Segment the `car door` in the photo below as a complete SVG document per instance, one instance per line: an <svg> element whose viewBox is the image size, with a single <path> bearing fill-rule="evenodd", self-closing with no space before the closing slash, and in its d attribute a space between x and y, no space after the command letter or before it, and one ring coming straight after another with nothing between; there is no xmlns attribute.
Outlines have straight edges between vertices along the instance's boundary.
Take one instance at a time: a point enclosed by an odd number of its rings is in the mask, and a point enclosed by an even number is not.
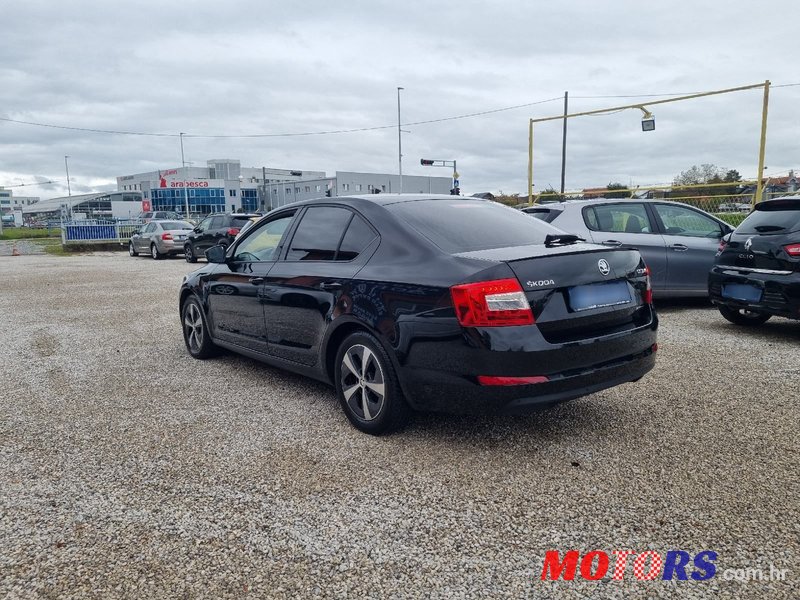
<svg viewBox="0 0 800 600"><path fill-rule="evenodd" d="M218 266L209 278L209 314L214 339L234 344L251 351L267 354L267 327L263 308L266 277L277 259L281 246L281 241L294 216L294 210L280 214L262 224L241 240L230 252L227 262Z"/></svg>
<svg viewBox="0 0 800 600"><path fill-rule="evenodd" d="M327 327L339 302L347 302L349 282L366 262L377 247L379 240L377 232L362 216L347 208L339 206L312 206L305 210L284 251L284 257L276 263L267 278L264 307L268 330L268 351L273 356L310 366L316 365L319 359L320 347Z"/></svg>
<svg viewBox="0 0 800 600"><path fill-rule="evenodd" d="M651 284L654 290L662 290L666 282L667 267L666 244L664 238L659 232L646 208L644 203L629 201L617 203L600 203L584 207L582 211L584 220L594 242L612 247L620 247L638 249L651 272Z"/></svg>
<svg viewBox="0 0 800 600"><path fill-rule="evenodd" d="M222 243L225 238L225 232L227 229L226 216L222 215L218 215L213 217L212 218L208 231L204 234L203 249L204 251L213 246Z"/></svg>
<svg viewBox="0 0 800 600"><path fill-rule="evenodd" d="M156 225L152 222L151 222L144 226L137 238L136 242L137 250L141 252L149 252L150 242L150 235Z"/></svg>
<svg viewBox="0 0 800 600"><path fill-rule="evenodd" d="M666 243L667 259L666 290L690 294L707 295L708 274L714 262L719 246L720 239L724 233L722 225L705 213L686 206L663 203L652 203L653 208Z"/></svg>
<svg viewBox="0 0 800 600"><path fill-rule="evenodd" d="M203 252L200 250L203 236L207 231L210 226L213 217L206 217L196 226L194 228L189 238L194 247L196 256L202 256Z"/></svg>

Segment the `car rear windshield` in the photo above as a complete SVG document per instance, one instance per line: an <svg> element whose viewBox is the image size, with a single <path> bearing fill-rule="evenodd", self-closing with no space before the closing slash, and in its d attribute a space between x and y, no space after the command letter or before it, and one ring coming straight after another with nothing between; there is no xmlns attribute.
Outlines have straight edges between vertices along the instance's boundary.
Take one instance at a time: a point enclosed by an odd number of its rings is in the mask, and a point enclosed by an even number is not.
<svg viewBox="0 0 800 600"><path fill-rule="evenodd" d="M173 221L165 221L160 223L163 230L189 230L193 228L193 226L187 222Z"/></svg>
<svg viewBox="0 0 800 600"><path fill-rule="evenodd" d="M247 216L249 217L233 217L232 220L232 227L240 227L238 228L244 227L245 224L249 222L252 218L252 217Z"/></svg>
<svg viewBox="0 0 800 600"><path fill-rule="evenodd" d="M738 227L736 232L746 234L788 233L800 230L800 198L790 200L776 200L768 201L758 204L755 209Z"/></svg>
<svg viewBox="0 0 800 600"><path fill-rule="evenodd" d="M544 243L547 234L564 234L561 230L517 210L493 202L463 199L447 200L426 200L403 202L387 205L388 209L401 218L444 251L452 254L479 250Z"/></svg>

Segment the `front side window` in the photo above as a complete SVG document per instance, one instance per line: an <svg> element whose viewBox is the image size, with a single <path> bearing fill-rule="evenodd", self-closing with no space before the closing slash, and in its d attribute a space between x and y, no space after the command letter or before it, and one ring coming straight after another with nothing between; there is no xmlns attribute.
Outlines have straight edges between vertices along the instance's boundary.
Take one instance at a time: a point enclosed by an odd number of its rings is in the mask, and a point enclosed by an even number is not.
<svg viewBox="0 0 800 600"><path fill-rule="evenodd" d="M197 227L200 231L204 231L208 230L209 227L211 222L211 217L204 219Z"/></svg>
<svg viewBox="0 0 800 600"><path fill-rule="evenodd" d="M212 218L210 222L209 229L219 229L225 226L224 221L225 223L225 216L217 216Z"/></svg>
<svg viewBox="0 0 800 600"><path fill-rule="evenodd" d="M720 225L712 219L698 212L685 207L662 204L653 205L663 224L665 234L698 237L719 237L722 231Z"/></svg>
<svg viewBox="0 0 800 600"><path fill-rule="evenodd" d="M233 260L239 262L260 262L276 260L279 253L280 242L284 233L294 217L294 213L289 213L265 224L249 235L237 246Z"/></svg>
<svg viewBox="0 0 800 600"><path fill-rule="evenodd" d="M353 213L347 209L335 207L312 207L307 210L299 224L291 242L287 260L300 261L330 261L335 259L336 253L345 230L349 223Z"/></svg>
<svg viewBox="0 0 800 600"><path fill-rule="evenodd" d="M583 212L584 220L588 228L595 231L618 233L652 233L653 229L645 208L644 204L627 202L618 204L600 204L585 208Z"/></svg>

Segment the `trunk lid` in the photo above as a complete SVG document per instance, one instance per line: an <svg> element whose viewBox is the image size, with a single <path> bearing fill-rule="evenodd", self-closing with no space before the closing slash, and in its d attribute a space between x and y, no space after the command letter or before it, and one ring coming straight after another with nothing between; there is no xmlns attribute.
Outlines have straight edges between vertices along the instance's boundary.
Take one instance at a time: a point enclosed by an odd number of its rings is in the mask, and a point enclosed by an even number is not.
<svg viewBox="0 0 800 600"><path fill-rule="evenodd" d="M507 264L520 282L533 312L536 323L546 340L551 343L562 343L612 334L645 325L652 320L652 309L643 299L647 286L646 269L637 250L611 248L590 244L572 244L549 247L540 245L500 248L462 253L457 256Z"/></svg>

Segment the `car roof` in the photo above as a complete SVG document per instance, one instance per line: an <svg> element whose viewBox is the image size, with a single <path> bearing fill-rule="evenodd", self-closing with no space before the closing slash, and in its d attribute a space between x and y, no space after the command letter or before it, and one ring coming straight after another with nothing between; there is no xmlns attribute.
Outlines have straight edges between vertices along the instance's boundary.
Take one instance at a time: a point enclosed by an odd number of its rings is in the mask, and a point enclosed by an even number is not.
<svg viewBox="0 0 800 600"><path fill-rule="evenodd" d="M287 207L299 207L308 205L330 203L354 201L358 202L365 201L380 205L387 205L427 200L452 200L469 201L479 203L487 203L485 199L468 196L459 196L447 194L414 194L382 193L380 194L370 194L326 197L328 196L311 199L298 201L280 207L281 209Z"/></svg>

